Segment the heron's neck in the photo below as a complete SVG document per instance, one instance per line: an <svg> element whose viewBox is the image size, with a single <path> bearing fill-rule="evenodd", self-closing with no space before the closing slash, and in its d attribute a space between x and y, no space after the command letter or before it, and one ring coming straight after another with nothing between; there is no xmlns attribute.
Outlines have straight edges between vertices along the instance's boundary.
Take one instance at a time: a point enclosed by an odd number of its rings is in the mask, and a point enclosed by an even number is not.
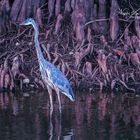
<svg viewBox="0 0 140 140"><path fill-rule="evenodd" d="M39 33L38 30L37 26L34 22L33 26L35 31L34 43L35 41L35 46L37 54L37 55L39 62L40 63L44 58L42 53L41 50L38 38Z"/></svg>

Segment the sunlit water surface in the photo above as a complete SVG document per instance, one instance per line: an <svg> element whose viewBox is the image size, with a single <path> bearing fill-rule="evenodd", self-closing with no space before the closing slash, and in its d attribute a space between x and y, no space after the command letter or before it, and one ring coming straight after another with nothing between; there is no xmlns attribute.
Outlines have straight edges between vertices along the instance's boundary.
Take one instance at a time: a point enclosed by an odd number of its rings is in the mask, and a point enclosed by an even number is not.
<svg viewBox="0 0 140 140"><path fill-rule="evenodd" d="M139 96L132 96L117 94L94 93L90 94L80 93L77 94L76 100L73 104L66 98L61 96L62 102L62 114L60 114L58 107L58 102L56 97L54 95L54 111L51 117L49 106L49 100L47 93L43 92L33 92L29 93L24 93L18 96L11 93L0 93L0 140L110 140L131 140L140 139L140 100Z"/></svg>

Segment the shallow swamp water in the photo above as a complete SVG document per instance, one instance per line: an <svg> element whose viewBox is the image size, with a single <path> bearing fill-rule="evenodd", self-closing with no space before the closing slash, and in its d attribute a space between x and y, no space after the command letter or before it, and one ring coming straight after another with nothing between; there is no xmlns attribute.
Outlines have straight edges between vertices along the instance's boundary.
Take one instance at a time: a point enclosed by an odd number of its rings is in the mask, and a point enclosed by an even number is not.
<svg viewBox="0 0 140 140"><path fill-rule="evenodd" d="M0 140L110 140L131 140L140 139L140 96L132 94L127 94L115 93L117 94L109 93L102 93L98 92L92 93L77 93L76 100L74 103L69 101L67 98L62 95L61 97L62 101L62 113L60 114L58 107L58 101L55 95L53 96L54 102L54 110L52 116L50 114L48 93L44 92L32 91L33 92L16 94L10 93L0 93Z"/></svg>

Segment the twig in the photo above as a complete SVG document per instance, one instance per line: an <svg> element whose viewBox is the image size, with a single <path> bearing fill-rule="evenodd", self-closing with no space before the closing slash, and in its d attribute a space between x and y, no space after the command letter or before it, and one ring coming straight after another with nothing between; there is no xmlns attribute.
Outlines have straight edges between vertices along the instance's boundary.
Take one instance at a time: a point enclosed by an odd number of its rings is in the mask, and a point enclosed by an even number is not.
<svg viewBox="0 0 140 140"><path fill-rule="evenodd" d="M84 24L86 25L83 26L86 26L92 23L97 22L106 21L111 20L109 18L107 19L99 19L90 21Z"/></svg>

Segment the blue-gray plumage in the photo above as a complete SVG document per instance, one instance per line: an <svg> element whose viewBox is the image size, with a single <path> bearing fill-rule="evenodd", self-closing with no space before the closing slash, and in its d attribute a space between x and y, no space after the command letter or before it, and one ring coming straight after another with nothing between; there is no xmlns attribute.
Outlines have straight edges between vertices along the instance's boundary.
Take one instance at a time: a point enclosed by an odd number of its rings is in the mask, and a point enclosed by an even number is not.
<svg viewBox="0 0 140 140"><path fill-rule="evenodd" d="M69 82L65 75L56 67L52 64L50 62L46 61L42 54L38 39L38 34L39 34L37 26L35 22L32 18L28 18L28 19L24 21L21 25L32 25L35 31L35 36L34 40L35 42L35 46L37 54L39 64L39 68L41 73L42 79L46 86L47 86L50 98L51 108L52 109L53 109L52 98L52 89L56 89L55 90L58 96L59 104L59 108L61 108L61 104L59 92L60 91L65 95L72 101L76 100L75 99L73 91Z"/></svg>

